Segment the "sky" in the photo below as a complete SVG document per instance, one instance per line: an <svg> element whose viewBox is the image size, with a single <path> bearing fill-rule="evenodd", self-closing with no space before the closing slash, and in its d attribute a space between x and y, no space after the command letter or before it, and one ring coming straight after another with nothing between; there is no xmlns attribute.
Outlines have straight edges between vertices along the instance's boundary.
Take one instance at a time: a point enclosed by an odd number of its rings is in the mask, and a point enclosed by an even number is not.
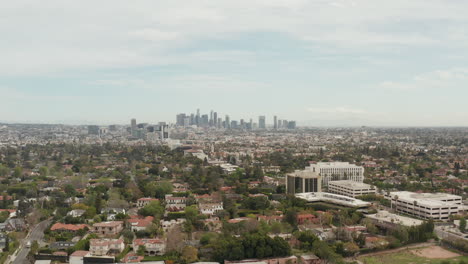
<svg viewBox="0 0 468 264"><path fill-rule="evenodd" d="M194 113L198 107L204 114L213 109L221 116L229 114L231 119L267 117L267 123L271 123L275 114L280 119L297 120L298 125L325 126L468 126L468 1L464 0L220 0L179 1L141 0L136 1L104 0L97 1L81 0L17 0L3 2L0 11L0 122L64 123L69 124L128 124L133 117L139 122L175 121L176 113Z"/></svg>

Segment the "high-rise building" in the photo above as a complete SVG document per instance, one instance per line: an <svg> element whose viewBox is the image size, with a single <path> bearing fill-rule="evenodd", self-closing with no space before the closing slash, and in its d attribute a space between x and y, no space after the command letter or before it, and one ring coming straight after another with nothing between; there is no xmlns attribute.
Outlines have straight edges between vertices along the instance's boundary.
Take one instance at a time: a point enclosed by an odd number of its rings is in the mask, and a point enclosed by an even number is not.
<svg viewBox="0 0 468 264"><path fill-rule="evenodd" d="M197 109L197 113L195 118L195 122L197 126L200 126L200 121L201 123L200 116L200 109Z"/></svg>
<svg viewBox="0 0 468 264"><path fill-rule="evenodd" d="M213 117L214 119L214 113L212 109L210 113L209 125L210 127L214 125Z"/></svg>
<svg viewBox="0 0 468 264"><path fill-rule="evenodd" d="M282 128L282 120L278 120L278 128Z"/></svg>
<svg viewBox="0 0 468 264"><path fill-rule="evenodd" d="M184 119L186 118L186 114L182 113L181 113L177 115L176 118L176 125L179 126L183 126L184 124Z"/></svg>
<svg viewBox="0 0 468 264"><path fill-rule="evenodd" d="M265 116L259 116L259 129L266 129L266 120Z"/></svg>
<svg viewBox="0 0 468 264"><path fill-rule="evenodd" d="M364 169L362 166L358 166L354 164L350 164L349 162L319 162L317 163L313 163L308 167L306 169L320 174L322 181L323 186L327 186L329 181L346 180L357 182L363 182L364 176Z"/></svg>
<svg viewBox="0 0 468 264"><path fill-rule="evenodd" d="M131 120L131 135L134 136L134 134L135 134L137 130L137 126L136 119L134 118L132 119Z"/></svg>
<svg viewBox="0 0 468 264"><path fill-rule="evenodd" d="M213 126L216 127L218 126L218 119L217 112L214 112L213 115Z"/></svg>
<svg viewBox="0 0 468 264"><path fill-rule="evenodd" d="M200 125L202 127L208 127L209 123L209 118L207 114L201 116Z"/></svg>
<svg viewBox="0 0 468 264"><path fill-rule="evenodd" d="M88 134L91 135L99 135L100 133L99 134L100 129L99 126L93 125L89 125L88 128Z"/></svg>
<svg viewBox="0 0 468 264"><path fill-rule="evenodd" d="M286 128L291 129L296 129L296 122L294 121L289 121L288 123L288 127Z"/></svg>
<svg viewBox="0 0 468 264"><path fill-rule="evenodd" d="M230 118L229 115L226 115L225 118L225 127L226 129L230 129L230 124L231 126L230 122Z"/></svg>
<svg viewBox="0 0 468 264"><path fill-rule="evenodd" d="M195 121L195 115L192 113L190 116L190 125L195 125L196 124Z"/></svg>
<svg viewBox="0 0 468 264"><path fill-rule="evenodd" d="M303 193L314 192L321 192L321 177L318 173L305 169L307 170L296 170L295 172L287 174L286 179L286 192L289 194Z"/></svg>
<svg viewBox="0 0 468 264"><path fill-rule="evenodd" d="M278 129L278 120L276 114L274 117L274 128L275 130Z"/></svg>

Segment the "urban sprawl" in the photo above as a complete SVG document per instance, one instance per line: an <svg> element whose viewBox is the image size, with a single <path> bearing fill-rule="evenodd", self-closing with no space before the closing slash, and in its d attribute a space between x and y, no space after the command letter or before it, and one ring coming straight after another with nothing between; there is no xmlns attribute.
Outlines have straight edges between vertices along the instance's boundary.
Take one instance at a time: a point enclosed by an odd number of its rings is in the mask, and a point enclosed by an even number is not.
<svg viewBox="0 0 468 264"><path fill-rule="evenodd" d="M387 128L369 127L335 128L302 127L294 121L281 119L276 116L231 120L227 114L222 118L214 111L204 115L198 111L191 114L178 114L173 122L139 123L134 118L126 125L95 126L91 125L0 124L0 263L59 263L82 264L105 263L224 263L228 264L405 263L468 263L468 232L466 228L468 181L468 128ZM388 262L389 253L415 257L413 262ZM447 257L427 258L438 252Z"/></svg>

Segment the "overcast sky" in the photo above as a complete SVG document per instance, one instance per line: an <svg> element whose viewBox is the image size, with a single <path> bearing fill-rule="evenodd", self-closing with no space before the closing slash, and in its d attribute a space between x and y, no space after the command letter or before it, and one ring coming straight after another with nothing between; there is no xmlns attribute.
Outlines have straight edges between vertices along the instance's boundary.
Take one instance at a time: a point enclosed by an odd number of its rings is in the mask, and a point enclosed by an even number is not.
<svg viewBox="0 0 468 264"><path fill-rule="evenodd" d="M266 115L269 124L274 114L281 119L296 119L298 124L329 125L468 126L468 1L464 0L221 0L158 1L80 0L2 1L0 12L0 121L19 122L108 123L128 123L133 116L140 122L174 121L176 113L215 110L221 115L229 114L232 120Z"/></svg>

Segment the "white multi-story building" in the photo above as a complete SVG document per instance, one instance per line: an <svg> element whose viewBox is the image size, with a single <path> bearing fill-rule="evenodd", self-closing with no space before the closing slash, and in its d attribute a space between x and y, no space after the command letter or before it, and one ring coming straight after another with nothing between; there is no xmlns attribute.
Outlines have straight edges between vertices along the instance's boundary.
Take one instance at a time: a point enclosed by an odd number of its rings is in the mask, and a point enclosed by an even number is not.
<svg viewBox="0 0 468 264"><path fill-rule="evenodd" d="M321 192L321 176L316 172L309 170L297 170L294 172L286 175L286 192L289 194L301 193L316 192Z"/></svg>
<svg viewBox="0 0 468 264"><path fill-rule="evenodd" d="M374 186L360 182L356 182L348 180L343 180L341 181L329 181L328 184L328 192L348 196L353 198L357 196L370 194L374 194L376 193L376 189Z"/></svg>
<svg viewBox="0 0 468 264"><path fill-rule="evenodd" d="M350 164L349 162L320 162L316 163L312 163L309 167L306 167L306 170L310 170L314 172L319 173L322 178L322 185L327 186L329 181L346 180L357 182L363 182L364 176L364 169L362 166L358 166L354 164Z"/></svg>
<svg viewBox="0 0 468 264"><path fill-rule="evenodd" d="M460 196L443 193L417 193L405 191L398 192L391 192L385 197L391 201L391 205L396 211L415 216L419 218L426 219L440 220L445 221L449 220L449 216L463 211L464 207L462 204L462 197Z"/></svg>

